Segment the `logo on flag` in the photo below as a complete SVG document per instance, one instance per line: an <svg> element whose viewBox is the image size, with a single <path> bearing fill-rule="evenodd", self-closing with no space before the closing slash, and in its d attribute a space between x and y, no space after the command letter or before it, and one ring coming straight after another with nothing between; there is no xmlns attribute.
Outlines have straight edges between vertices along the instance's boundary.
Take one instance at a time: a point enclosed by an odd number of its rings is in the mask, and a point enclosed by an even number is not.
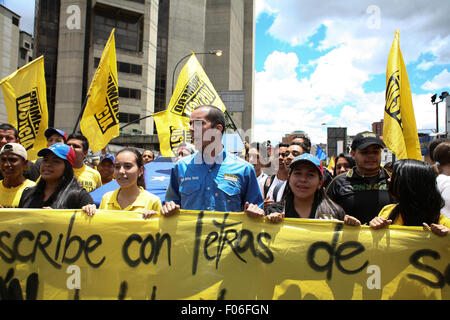
<svg viewBox="0 0 450 320"><path fill-rule="evenodd" d="M97 121L98 126L103 134L109 129L118 124L118 120L119 98L117 81L115 80L113 75L111 73L109 74L108 83L106 101L105 105L101 111L96 113L94 116Z"/></svg>
<svg viewBox="0 0 450 320"><path fill-rule="evenodd" d="M37 88L33 88L31 91L21 96L16 99L16 105L18 125L18 135L20 142L25 148L27 150L31 149L34 145L35 140L41 124L42 116L42 108L40 104Z"/></svg>

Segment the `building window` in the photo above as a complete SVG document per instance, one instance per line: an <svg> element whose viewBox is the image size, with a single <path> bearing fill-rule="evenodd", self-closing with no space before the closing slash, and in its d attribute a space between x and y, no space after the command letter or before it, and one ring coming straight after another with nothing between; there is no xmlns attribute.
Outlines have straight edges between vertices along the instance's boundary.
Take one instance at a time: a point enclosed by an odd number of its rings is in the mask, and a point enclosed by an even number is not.
<svg viewBox="0 0 450 320"><path fill-rule="evenodd" d="M109 6L97 3L95 7L95 11L93 31L93 37L94 43L103 44L107 41L113 28L115 28L115 36L116 48L137 52L142 52L143 48L143 27L144 15Z"/></svg>
<svg viewBox="0 0 450 320"><path fill-rule="evenodd" d="M12 16L12 24L17 25L15 26L19 26L19 18L18 18L14 16Z"/></svg>
<svg viewBox="0 0 450 320"><path fill-rule="evenodd" d="M28 49L31 49L31 47L30 43L29 43L25 41L24 42L24 47Z"/></svg>
<svg viewBox="0 0 450 320"><path fill-rule="evenodd" d="M129 88L121 87L119 87L119 97L126 98L141 100L141 90Z"/></svg>
<svg viewBox="0 0 450 320"><path fill-rule="evenodd" d="M140 119L140 115L139 114L127 113L119 112L119 122L122 123L127 123L134 122L137 124L139 124L139 121L136 120Z"/></svg>
<svg viewBox="0 0 450 320"><path fill-rule="evenodd" d="M145 4L145 0L129 0L127 1L135 2L143 4Z"/></svg>
<svg viewBox="0 0 450 320"><path fill-rule="evenodd" d="M129 63L121 62L117 62L117 66L118 72L133 74L142 75L142 65L138 65ZM94 67L97 68L99 64L100 60L100 58L94 58Z"/></svg>

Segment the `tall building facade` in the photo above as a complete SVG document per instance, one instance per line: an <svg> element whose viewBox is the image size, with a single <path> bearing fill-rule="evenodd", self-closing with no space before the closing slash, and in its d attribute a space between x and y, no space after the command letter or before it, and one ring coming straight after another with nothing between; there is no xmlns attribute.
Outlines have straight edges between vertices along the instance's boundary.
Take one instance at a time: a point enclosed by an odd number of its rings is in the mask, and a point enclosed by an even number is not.
<svg viewBox="0 0 450 320"><path fill-rule="evenodd" d="M10 10L4 6L0 4L0 50L1 54L0 65L0 79L4 78L19 68L19 56L20 58L19 49L21 36L21 32L19 27L20 19L20 15ZM8 122L5 104L4 103L3 95L0 91L0 123L4 123Z"/></svg>
<svg viewBox="0 0 450 320"><path fill-rule="evenodd" d="M372 132L381 137L383 136L383 126L384 120L382 119L378 122L376 122L372 123Z"/></svg>
<svg viewBox="0 0 450 320"><path fill-rule="evenodd" d="M224 54L220 57L204 54L196 55L216 90L222 96L225 104L236 96L240 97L241 104L233 104L232 117L238 127L248 131L253 123L254 49L254 0L170 0L36 0L35 19L35 56L44 55L47 84L50 125L72 132L76 123L105 44L113 27L115 32L119 90L119 120L122 125L133 122L121 131L122 143L128 135L140 135L146 137L146 141L157 141L152 117L139 120L144 117L167 108L172 92L172 81L176 79L184 63L181 62L174 75L174 69L180 59L192 52L203 53L219 48ZM129 140L137 141L136 137Z"/></svg>

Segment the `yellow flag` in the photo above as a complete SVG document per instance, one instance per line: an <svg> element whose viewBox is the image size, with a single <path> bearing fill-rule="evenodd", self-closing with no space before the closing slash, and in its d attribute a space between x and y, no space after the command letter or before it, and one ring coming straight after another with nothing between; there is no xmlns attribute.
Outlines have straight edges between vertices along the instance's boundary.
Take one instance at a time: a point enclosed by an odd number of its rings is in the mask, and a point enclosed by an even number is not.
<svg viewBox="0 0 450 320"><path fill-rule="evenodd" d="M114 33L113 29L103 51L99 64L90 86L87 97L87 102L80 124L81 131L88 140L93 153L104 148L111 140L119 135L119 123L118 119L119 103L117 68Z"/></svg>
<svg viewBox="0 0 450 320"><path fill-rule="evenodd" d="M189 144L191 141L191 137L189 129L189 118L176 116L171 116L166 109L165 111L159 112L153 115L154 120L157 128L160 145L160 151L163 157L173 157L176 152L174 152L179 144L184 142Z"/></svg>
<svg viewBox="0 0 450 320"><path fill-rule="evenodd" d="M418 135L407 72L400 49L399 42L399 32L397 29L395 36L389 55L386 74L386 102L384 116L383 135L383 139L387 147L396 155L398 159L413 159L422 160L420 145Z"/></svg>
<svg viewBox="0 0 450 320"><path fill-rule="evenodd" d="M335 160L334 156L332 156L328 165L328 169L333 170L334 170L335 164Z"/></svg>
<svg viewBox="0 0 450 320"><path fill-rule="evenodd" d="M18 130L19 136L19 142L24 146L27 151L27 156L29 160L33 160L37 159L37 152L41 149L47 147L47 141L44 134L48 126L48 114L46 94L46 86L44 70L44 56L39 57L3 79L0 82L4 98L8 116L8 122Z"/></svg>
<svg viewBox="0 0 450 320"><path fill-rule="evenodd" d="M189 126L189 122L192 111L197 107L203 105L213 105L225 112L226 108L223 102L210 81L193 52L191 56L180 72L175 89L168 106L167 110L157 113L153 115L158 133L161 154L165 157L172 157L178 145L183 142L190 142Z"/></svg>

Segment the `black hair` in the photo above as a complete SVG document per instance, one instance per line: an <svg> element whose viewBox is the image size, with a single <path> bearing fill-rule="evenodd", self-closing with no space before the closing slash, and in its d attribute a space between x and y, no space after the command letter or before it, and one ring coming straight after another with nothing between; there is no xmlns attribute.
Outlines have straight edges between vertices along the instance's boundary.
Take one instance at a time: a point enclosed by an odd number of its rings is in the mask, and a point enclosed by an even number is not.
<svg viewBox="0 0 450 320"><path fill-rule="evenodd" d="M145 170L144 161L141 153L136 148L130 147L126 147L117 152L115 157L117 160L117 156L121 153L127 151L133 153L135 156L135 160L138 167L139 168L143 167L143 175L139 176L136 184L144 189L146 189L145 180Z"/></svg>
<svg viewBox="0 0 450 320"><path fill-rule="evenodd" d="M80 190L81 192L82 187L80 187L76 178L75 178L72 166L67 160L63 160L65 165L65 168L63 174L60 179L60 182L55 191L55 200L51 206L54 209L80 209L78 208L69 208L69 203L75 203L73 199L79 198ZM45 189L46 181L41 178L34 187L31 188L32 190L25 200L23 200L23 207L28 207L27 203L32 199L35 193L41 192Z"/></svg>
<svg viewBox="0 0 450 320"><path fill-rule="evenodd" d="M4 130L5 131L10 130L14 131L15 139L18 140L18 131L15 127L8 123L4 123L0 124L0 130Z"/></svg>
<svg viewBox="0 0 450 320"><path fill-rule="evenodd" d="M313 204L311 210L310 217L313 217L317 219L333 219L344 220L345 213L341 206L336 203L332 200L328 196L323 185L314 193L314 199ZM295 212L294 203L294 194L291 189L289 185L289 180L288 180L285 188L287 189L285 195L283 199L285 208L285 212Z"/></svg>
<svg viewBox="0 0 450 320"><path fill-rule="evenodd" d="M217 125L222 125L222 129L221 131L222 135L225 131L226 127L226 120L223 112L218 107L211 105L203 105L196 107L194 110L205 107L207 107L209 111L205 117L205 119L211 122L211 127L215 127Z"/></svg>
<svg viewBox="0 0 450 320"><path fill-rule="evenodd" d="M73 133L68 136L67 141L71 140L69 139L74 139L81 140L82 142L83 151L86 152L89 150L89 143L86 137L80 133Z"/></svg>
<svg viewBox="0 0 450 320"><path fill-rule="evenodd" d="M413 159L402 159L394 162L392 175L389 185L389 192L398 202L397 206L393 209L388 219L395 221L398 215L401 215L406 226L422 226L423 222L429 224L438 223L441 208L444 206L444 201L437 187L434 169L427 163Z"/></svg>
<svg viewBox="0 0 450 320"><path fill-rule="evenodd" d="M436 161L434 157L434 151L440 143L445 142L450 142L450 139L446 138L437 138L439 139L435 139L430 142L428 147L429 149L429 154L430 158L432 161Z"/></svg>
<svg viewBox="0 0 450 320"><path fill-rule="evenodd" d="M288 143L280 142L276 147L276 148L285 147L289 147L289 144Z"/></svg>
<svg viewBox="0 0 450 320"><path fill-rule="evenodd" d="M344 158L349 164L352 169L355 165L355 160L348 154L341 153L336 157L335 161L335 165L333 171L333 175L336 176L337 174L336 164L337 164L339 158Z"/></svg>
<svg viewBox="0 0 450 320"><path fill-rule="evenodd" d="M289 144L289 146L294 146L292 145L300 146L302 149L302 153L309 153L309 152L306 146L302 143L296 142L291 142L293 143Z"/></svg>

